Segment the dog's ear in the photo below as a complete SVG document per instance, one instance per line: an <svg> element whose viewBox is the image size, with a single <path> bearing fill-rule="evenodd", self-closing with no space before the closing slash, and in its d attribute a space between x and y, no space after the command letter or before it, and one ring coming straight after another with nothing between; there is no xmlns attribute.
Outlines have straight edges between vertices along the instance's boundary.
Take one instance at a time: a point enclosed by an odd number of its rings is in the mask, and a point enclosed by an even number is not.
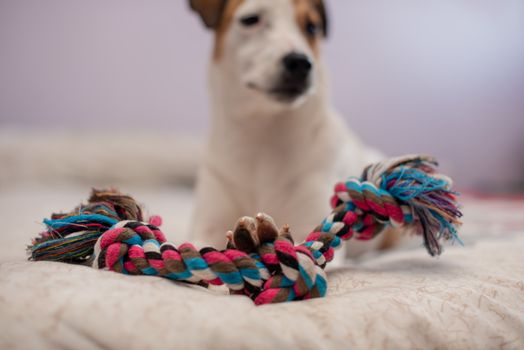
<svg viewBox="0 0 524 350"><path fill-rule="evenodd" d="M322 29L324 37L328 37L329 29L329 21L327 7L324 0L313 0L314 5L321 17L322 21Z"/></svg>
<svg viewBox="0 0 524 350"><path fill-rule="evenodd" d="M216 29L219 25L225 8L228 0L189 0L189 4L191 9L199 14L202 20L206 27L212 29Z"/></svg>

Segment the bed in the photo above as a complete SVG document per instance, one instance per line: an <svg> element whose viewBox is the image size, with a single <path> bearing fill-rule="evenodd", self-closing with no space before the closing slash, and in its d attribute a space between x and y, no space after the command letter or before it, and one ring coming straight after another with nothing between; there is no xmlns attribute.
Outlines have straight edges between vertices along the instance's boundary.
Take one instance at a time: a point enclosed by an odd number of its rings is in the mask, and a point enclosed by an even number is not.
<svg viewBox="0 0 524 350"><path fill-rule="evenodd" d="M4 138L0 160L4 172L0 178L0 209L2 225L0 252L0 349L152 349L165 348L188 349L340 349L422 349L523 349L524 343L524 199L482 199L468 195L463 199L465 218L461 234L465 245L448 246L439 259L430 259L416 238L396 249L381 254L371 254L328 271L328 296L322 299L256 307L249 298L228 295L221 290L211 290L152 277L129 276L61 263L28 261L25 248L33 236L43 228L39 221L54 211L70 209L89 194L89 183L104 183L100 178L79 179L47 166L47 173L33 169L28 173L37 174L39 181L15 173L28 167L15 162L28 163L36 152L15 148L22 160L15 160ZM122 183L122 188L147 205L146 212L164 216L163 230L172 242L179 243L187 238L193 195L187 179L191 176L177 168L178 183L164 183L150 174L151 183L144 185L141 181ZM66 168L81 169L85 165L69 163ZM108 169L91 163L90 169ZM6 169L6 159L11 159L10 168ZM119 175L110 179L120 183Z"/></svg>

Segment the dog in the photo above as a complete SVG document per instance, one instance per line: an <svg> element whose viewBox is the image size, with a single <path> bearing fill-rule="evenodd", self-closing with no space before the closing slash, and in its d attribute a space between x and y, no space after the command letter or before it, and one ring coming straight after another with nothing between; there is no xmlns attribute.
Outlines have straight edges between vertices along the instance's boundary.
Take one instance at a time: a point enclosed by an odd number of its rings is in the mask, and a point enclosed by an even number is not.
<svg viewBox="0 0 524 350"><path fill-rule="evenodd" d="M209 71L209 84L211 93L213 116L206 154L197 180L196 203L192 227L193 238L200 242L222 248L226 245L225 232L230 230L239 217L263 212L272 216L278 225L288 224L295 240L302 240L331 212L328 204L335 183L351 176L359 176L365 166L383 158L380 153L363 145L331 105L325 68L321 53L321 43L329 35L329 19L323 0L189 0L190 8L200 16L205 26L214 32L214 44ZM373 242L351 242L348 253L353 257L369 250L390 245L385 235Z"/></svg>

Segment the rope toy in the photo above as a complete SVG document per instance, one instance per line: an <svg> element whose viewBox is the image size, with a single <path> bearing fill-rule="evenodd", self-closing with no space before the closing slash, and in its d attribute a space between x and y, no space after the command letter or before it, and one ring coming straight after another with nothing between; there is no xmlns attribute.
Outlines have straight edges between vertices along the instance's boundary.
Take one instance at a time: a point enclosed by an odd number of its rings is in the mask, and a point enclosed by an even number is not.
<svg viewBox="0 0 524 350"><path fill-rule="evenodd" d="M355 178L336 184L331 201L332 212L307 237L304 243L295 245L288 225L278 229L272 218L265 214L239 219L233 231L227 233L227 249L219 250L209 247L198 249L188 242L177 246L168 242L160 229L161 218L153 215L146 223L141 209L134 199L115 190L100 191L94 190L86 205L81 205L69 213L53 214L50 219L43 220L48 229L39 235L28 248L30 259L90 264L94 267L131 275L150 275L202 285L226 285L232 294L248 295L258 305L322 297L326 295L327 279L323 268L333 259L335 250L346 240L354 237L359 240L370 240L389 226L413 230L423 237L424 244L430 256L439 256L442 251L441 240L460 241L456 231L462 215L458 208L456 194L451 189L451 179L435 172L437 163L433 158L422 156L404 156L368 166L360 179Z"/></svg>

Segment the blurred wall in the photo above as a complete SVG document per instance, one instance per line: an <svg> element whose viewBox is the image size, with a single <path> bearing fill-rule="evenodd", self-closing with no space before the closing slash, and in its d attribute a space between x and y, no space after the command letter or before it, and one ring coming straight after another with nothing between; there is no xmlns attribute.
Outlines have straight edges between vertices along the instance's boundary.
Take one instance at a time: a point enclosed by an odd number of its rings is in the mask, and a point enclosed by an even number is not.
<svg viewBox="0 0 524 350"><path fill-rule="evenodd" d="M517 187L524 177L524 0L375 0L330 0L332 35L325 47L326 60L331 70L334 102L353 128L368 142L392 154L411 152L435 154L444 160L444 164L462 186L506 190ZM0 127L63 128L73 131L77 129L177 129L199 134L205 131L209 123L206 90L205 65L209 56L211 37L201 26L199 20L187 11L186 0L0 0Z"/></svg>

